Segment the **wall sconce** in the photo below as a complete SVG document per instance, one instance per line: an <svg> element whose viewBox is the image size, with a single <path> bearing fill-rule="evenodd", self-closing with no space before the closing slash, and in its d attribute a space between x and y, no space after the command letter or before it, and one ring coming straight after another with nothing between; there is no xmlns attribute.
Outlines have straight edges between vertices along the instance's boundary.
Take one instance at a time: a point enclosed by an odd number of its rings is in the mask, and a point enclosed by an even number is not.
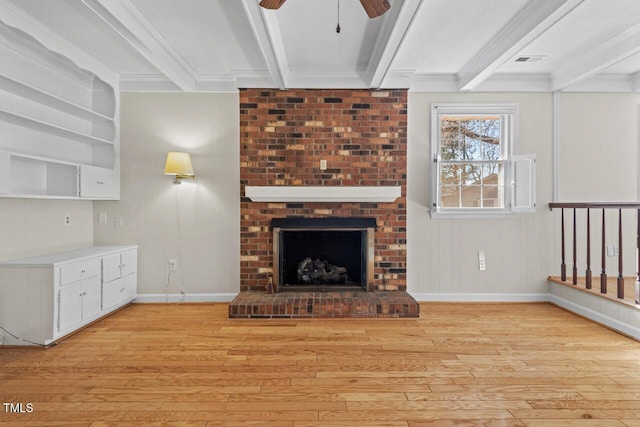
<svg viewBox="0 0 640 427"><path fill-rule="evenodd" d="M195 179L193 168L189 153L179 152L169 152L167 156L164 172L165 175L174 175L174 184L180 184L182 179Z"/></svg>

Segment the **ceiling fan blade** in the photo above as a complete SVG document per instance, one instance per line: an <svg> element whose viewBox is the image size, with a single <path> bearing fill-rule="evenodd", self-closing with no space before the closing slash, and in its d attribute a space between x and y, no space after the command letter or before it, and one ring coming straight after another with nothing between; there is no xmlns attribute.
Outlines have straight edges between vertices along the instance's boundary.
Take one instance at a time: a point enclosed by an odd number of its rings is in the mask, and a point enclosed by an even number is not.
<svg viewBox="0 0 640 427"><path fill-rule="evenodd" d="M361 3L367 14L370 18L375 18L382 15L392 7L388 1L389 0L360 0Z"/></svg>
<svg viewBox="0 0 640 427"><path fill-rule="evenodd" d="M259 4L262 7L266 9L278 9L284 4L286 0L261 0Z"/></svg>

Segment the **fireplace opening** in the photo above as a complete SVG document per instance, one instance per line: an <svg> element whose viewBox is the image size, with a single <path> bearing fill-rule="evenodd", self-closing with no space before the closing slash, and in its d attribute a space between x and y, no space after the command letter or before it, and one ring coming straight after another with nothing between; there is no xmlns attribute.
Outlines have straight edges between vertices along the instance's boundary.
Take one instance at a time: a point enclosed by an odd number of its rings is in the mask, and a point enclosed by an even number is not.
<svg viewBox="0 0 640 427"><path fill-rule="evenodd" d="M373 245L375 225L375 219L371 218L278 218L272 220L274 236L274 284L277 291L371 290L373 279Z"/></svg>

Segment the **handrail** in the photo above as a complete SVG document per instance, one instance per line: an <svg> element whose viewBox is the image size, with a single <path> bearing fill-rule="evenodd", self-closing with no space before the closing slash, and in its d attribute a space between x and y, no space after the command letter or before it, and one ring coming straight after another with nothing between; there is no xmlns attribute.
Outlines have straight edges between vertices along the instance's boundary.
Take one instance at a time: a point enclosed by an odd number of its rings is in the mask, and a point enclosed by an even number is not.
<svg viewBox="0 0 640 427"><path fill-rule="evenodd" d="M577 208L575 209L584 208L609 209L640 209L640 202L552 202L548 204L551 211L555 208Z"/></svg>
<svg viewBox="0 0 640 427"><path fill-rule="evenodd" d="M555 208L561 209L561 281L567 281L565 243L565 220L564 209L573 209L573 231L572 252L573 258L572 281L573 285L577 285L577 229L576 210L581 209L586 209L586 259L585 284L587 289L592 289L591 252L591 209L602 209L601 266L600 282L601 293L607 294L606 254L606 241L605 222L606 210L618 210L618 265L617 288L617 298L624 299L623 256L623 233L622 210L631 209L637 210L636 268L635 299L636 304L640 304L640 202L553 202L548 204L551 211Z"/></svg>

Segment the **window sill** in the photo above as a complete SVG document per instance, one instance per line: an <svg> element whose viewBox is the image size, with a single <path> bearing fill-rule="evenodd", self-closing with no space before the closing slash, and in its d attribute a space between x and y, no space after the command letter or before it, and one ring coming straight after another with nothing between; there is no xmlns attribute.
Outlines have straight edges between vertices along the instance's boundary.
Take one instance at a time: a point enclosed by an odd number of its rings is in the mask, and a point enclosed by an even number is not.
<svg viewBox="0 0 640 427"><path fill-rule="evenodd" d="M492 212L483 212L477 211L467 212L457 211L451 212L433 211L433 210L429 212L432 219L495 219L512 218L517 216L517 213L511 211L503 210Z"/></svg>

